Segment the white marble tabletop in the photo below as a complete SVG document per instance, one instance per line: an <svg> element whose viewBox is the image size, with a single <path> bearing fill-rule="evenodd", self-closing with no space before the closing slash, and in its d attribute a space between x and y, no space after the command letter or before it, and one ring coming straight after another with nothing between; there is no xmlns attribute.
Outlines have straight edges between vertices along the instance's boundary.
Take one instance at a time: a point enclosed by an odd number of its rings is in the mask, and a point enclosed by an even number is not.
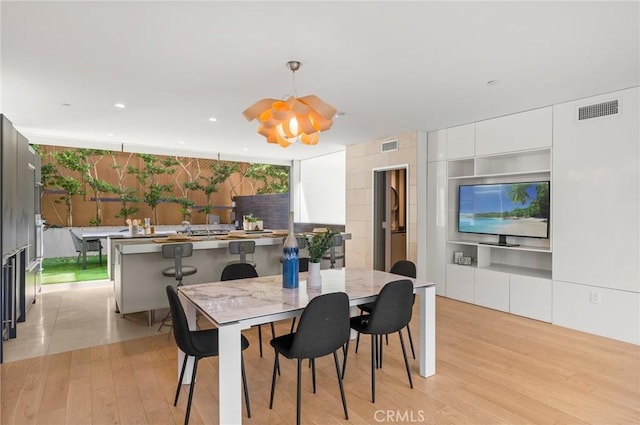
<svg viewBox="0 0 640 425"><path fill-rule="evenodd" d="M320 294L335 292L346 292L353 306L377 295L385 284L393 280L408 278L379 271L351 268L321 270L320 283L315 279L310 280L306 272L300 274L300 283L297 289L287 289L282 287L282 276L278 275L221 282L216 282L184 286L180 287L179 291L213 322L220 325L270 315L303 309L311 299ZM433 283L416 279L410 279L414 284L414 288L433 286Z"/></svg>

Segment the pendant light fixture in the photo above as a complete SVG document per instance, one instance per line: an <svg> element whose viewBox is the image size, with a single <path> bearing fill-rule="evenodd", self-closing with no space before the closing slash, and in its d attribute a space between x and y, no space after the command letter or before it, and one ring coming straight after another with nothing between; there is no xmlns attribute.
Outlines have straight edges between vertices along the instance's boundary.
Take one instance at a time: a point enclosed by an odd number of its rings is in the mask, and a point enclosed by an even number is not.
<svg viewBox="0 0 640 425"><path fill-rule="evenodd" d="M286 64L292 72L292 79L294 95L285 100L266 98L257 101L243 112L244 117L249 121L256 119L260 122L257 132L265 137L269 143L276 143L283 147L288 147L291 143L298 142L309 145L318 144L320 132L328 130L333 124L332 120L336 113L336 109L323 101L315 95L309 95L298 98L295 89L295 73L302 64L298 61L290 61Z"/></svg>

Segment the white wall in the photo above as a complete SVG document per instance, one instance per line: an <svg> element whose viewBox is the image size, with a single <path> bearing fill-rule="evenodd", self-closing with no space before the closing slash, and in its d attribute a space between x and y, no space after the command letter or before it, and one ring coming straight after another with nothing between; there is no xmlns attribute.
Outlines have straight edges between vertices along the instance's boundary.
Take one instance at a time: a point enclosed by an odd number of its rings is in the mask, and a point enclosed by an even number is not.
<svg viewBox="0 0 640 425"><path fill-rule="evenodd" d="M300 213L298 221L308 223L345 224L345 151L335 153L300 161L299 193L300 205Z"/></svg>
<svg viewBox="0 0 640 425"><path fill-rule="evenodd" d="M553 123L554 127L552 203L553 207L553 323L558 325L609 337L640 345L640 131L639 127L640 89L636 88L601 95L553 106ZM577 122L576 115L577 108L615 100L619 100L619 113Z"/></svg>

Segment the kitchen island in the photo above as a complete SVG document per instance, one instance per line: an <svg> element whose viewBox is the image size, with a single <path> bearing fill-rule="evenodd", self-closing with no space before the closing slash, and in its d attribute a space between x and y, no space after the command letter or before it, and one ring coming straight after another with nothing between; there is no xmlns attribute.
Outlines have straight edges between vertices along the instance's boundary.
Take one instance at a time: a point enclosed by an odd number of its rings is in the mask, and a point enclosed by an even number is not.
<svg viewBox="0 0 640 425"><path fill-rule="evenodd" d="M152 239L123 239L111 239L113 257L112 261L114 289L117 309L122 314L149 311L149 324L153 322L152 311L169 308L165 288L169 284L175 284L175 278L162 276L162 270L173 265L175 260L162 258L162 238L156 242ZM183 259L183 264L197 267L198 272L183 279L185 285L218 281L224 268L229 262L238 260L240 256L230 254L228 250L230 240L253 240L256 244L255 254L249 254L247 259L256 263L256 270L260 276L276 275L281 273L282 246L284 237L265 234L239 239L228 239L218 236L193 237L193 255ZM343 234L343 239L350 239L350 234ZM306 257L306 249L302 249L300 254ZM323 267L328 268L330 263L326 262Z"/></svg>

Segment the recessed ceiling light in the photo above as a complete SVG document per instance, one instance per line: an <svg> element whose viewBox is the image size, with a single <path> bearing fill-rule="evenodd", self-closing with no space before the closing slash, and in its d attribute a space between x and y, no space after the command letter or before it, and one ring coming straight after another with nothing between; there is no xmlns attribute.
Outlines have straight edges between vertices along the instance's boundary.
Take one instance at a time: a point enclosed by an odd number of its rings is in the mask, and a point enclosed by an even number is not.
<svg viewBox="0 0 640 425"><path fill-rule="evenodd" d="M62 103L62 106L69 107L72 105L69 103Z"/></svg>
<svg viewBox="0 0 640 425"><path fill-rule="evenodd" d="M107 136L113 137L114 135L114 133L108 133Z"/></svg>
<svg viewBox="0 0 640 425"><path fill-rule="evenodd" d="M125 105L121 103L116 103L114 106L118 108L123 109L125 108Z"/></svg>
<svg viewBox="0 0 640 425"><path fill-rule="evenodd" d="M217 122L217 119L214 117L210 117L208 120L212 122Z"/></svg>
<svg viewBox="0 0 640 425"><path fill-rule="evenodd" d="M248 151L249 149L245 147L241 149L244 151Z"/></svg>
<svg viewBox="0 0 640 425"><path fill-rule="evenodd" d="M498 80L488 80L486 84L490 86L498 84Z"/></svg>
<svg viewBox="0 0 640 425"><path fill-rule="evenodd" d="M178 143L179 144L183 144L186 143L182 140L179 140Z"/></svg>

